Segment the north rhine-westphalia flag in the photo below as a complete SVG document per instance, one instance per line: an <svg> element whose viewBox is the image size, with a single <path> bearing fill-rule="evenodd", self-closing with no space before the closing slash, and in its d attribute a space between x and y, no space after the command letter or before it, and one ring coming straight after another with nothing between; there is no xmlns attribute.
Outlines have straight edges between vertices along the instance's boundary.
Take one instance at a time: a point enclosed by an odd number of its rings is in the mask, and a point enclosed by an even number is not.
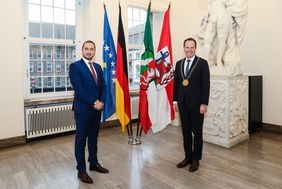
<svg viewBox="0 0 282 189"><path fill-rule="evenodd" d="M146 134L149 129L150 129L156 118L154 113L157 111L152 109L156 106L153 104L158 103L156 97L156 86L154 81L155 75L155 69L154 50L152 36L150 18L150 13L151 3L150 1L147 11L147 15L143 42L144 46L144 53L143 53L141 58L140 77L140 87L139 108L140 122L143 129Z"/></svg>
<svg viewBox="0 0 282 189"><path fill-rule="evenodd" d="M122 127L122 130L124 133L126 125L130 122L131 118L130 99L129 93L128 76L128 71L127 58L125 40L124 32L121 13L121 7L119 4L119 17L118 30L117 51L116 75L116 114L120 122Z"/></svg>
<svg viewBox="0 0 282 189"><path fill-rule="evenodd" d="M102 118L103 124L107 118L108 118L116 112L116 83L115 85L116 77L116 51L114 42L111 30L108 19L107 11L105 5L104 8L104 34L103 55L103 72L106 84L106 97L104 106L103 111L103 120Z"/></svg>
<svg viewBox="0 0 282 189"><path fill-rule="evenodd" d="M158 105L156 114L158 118L156 123L152 126L152 130L154 133L159 131L163 129L173 120L174 120L175 116L173 108L173 76L172 47L171 43L170 24L170 4L164 16L163 25L160 38L158 49L155 58L156 64L156 73L157 93L157 97Z"/></svg>
<svg viewBox="0 0 282 189"><path fill-rule="evenodd" d="M147 19L145 28L144 39L145 52L142 56L141 76L140 79L141 84L140 87L140 103L139 107L141 123L143 129L145 133L151 128L152 128L153 133L160 131L166 127L174 118L174 113L172 104L173 94L173 78L172 55L171 43L170 26L170 21L169 17L170 13L170 5L164 16L163 25L159 44L157 53L155 59L154 58L153 50L152 35L150 27L150 3L147 14Z"/></svg>

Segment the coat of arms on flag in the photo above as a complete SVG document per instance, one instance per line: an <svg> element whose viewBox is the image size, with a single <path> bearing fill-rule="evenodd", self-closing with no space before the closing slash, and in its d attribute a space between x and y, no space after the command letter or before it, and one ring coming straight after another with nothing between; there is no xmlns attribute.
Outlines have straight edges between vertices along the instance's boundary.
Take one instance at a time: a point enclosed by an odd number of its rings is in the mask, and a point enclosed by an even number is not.
<svg viewBox="0 0 282 189"><path fill-rule="evenodd" d="M173 78L173 70L170 58L170 52L167 46L164 46L162 49L157 52L156 57L156 69L155 67L156 73L156 77L157 89L160 90L168 85Z"/></svg>

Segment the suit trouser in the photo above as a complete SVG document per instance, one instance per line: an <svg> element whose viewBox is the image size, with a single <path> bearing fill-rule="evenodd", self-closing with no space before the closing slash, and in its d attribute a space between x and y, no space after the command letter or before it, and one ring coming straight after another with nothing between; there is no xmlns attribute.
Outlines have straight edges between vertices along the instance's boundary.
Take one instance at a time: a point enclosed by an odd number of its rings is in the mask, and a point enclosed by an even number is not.
<svg viewBox="0 0 282 189"><path fill-rule="evenodd" d="M180 107L179 110L181 121L183 140L185 154L185 158L189 159L200 160L201 160L202 156L203 142L203 125L204 115L200 114L200 110L198 109L191 109L184 107Z"/></svg>
<svg viewBox="0 0 282 189"><path fill-rule="evenodd" d="M92 164L96 165L98 163L97 152L97 140L99 132L101 113L102 112L93 112L95 113L91 113L83 114L75 113L76 127L75 148L75 155L77 163L76 167L78 171L86 171L85 152L86 141L87 139L88 149L88 161Z"/></svg>

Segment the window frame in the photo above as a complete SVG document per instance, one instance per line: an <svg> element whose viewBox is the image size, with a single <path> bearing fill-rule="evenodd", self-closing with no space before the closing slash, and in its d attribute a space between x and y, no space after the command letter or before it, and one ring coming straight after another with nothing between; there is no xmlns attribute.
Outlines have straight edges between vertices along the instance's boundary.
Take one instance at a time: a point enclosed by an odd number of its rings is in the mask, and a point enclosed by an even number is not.
<svg viewBox="0 0 282 189"><path fill-rule="evenodd" d="M66 68L69 64L77 60L77 57L79 57L79 50L80 42L82 38L82 32L83 24L78 24L77 20L81 19L83 15L82 12L82 4L83 0L76 0L75 17L76 21L75 26L75 32L76 36L75 40L71 39L67 39L67 35L64 39L56 39L53 32L53 39L47 38L43 38L41 29L40 34L41 37L30 37L29 32L29 4L29 0L24 0L23 6L24 12L23 20L25 24L23 25L24 29L24 37L25 41L24 46L26 52L24 56L25 62L25 70L26 72L24 80L24 99L29 100L36 100L40 99L42 100L46 99L51 100L49 99L69 98L73 97L73 90L68 90L71 85L69 81L68 72L68 68ZM71 46L75 46L75 52L70 52L72 57L70 58L65 57L63 61L65 65L61 67L62 71L64 69L65 73L64 76L60 75L60 73L56 73L55 71L56 51L48 51L46 55L51 56L54 63L55 64L51 63L51 72L47 73L53 73L51 76L54 90L51 92L44 92L44 78L49 77L49 75L33 76L34 80L36 84L35 88L40 87L42 92L36 93L32 93L32 86L30 67L32 57L39 57L37 62L32 60L33 67L33 71L36 71L36 66L39 61L41 64L41 73L43 72L44 66L47 67L48 59L44 59L42 50L37 50L40 52L30 52L30 44L46 45L50 45L54 47L57 45L61 45L67 48ZM61 84L65 84L63 87L67 89L64 91L56 90L56 77L66 77L63 81L61 78ZM66 15L66 10L71 10L65 6L64 10ZM66 21L64 25L66 32L67 26ZM39 21L40 24L44 21ZM46 65L42 62L45 61ZM40 10L40 16L42 13ZM41 1L39 5L41 5ZM54 26L53 31L54 33Z"/></svg>

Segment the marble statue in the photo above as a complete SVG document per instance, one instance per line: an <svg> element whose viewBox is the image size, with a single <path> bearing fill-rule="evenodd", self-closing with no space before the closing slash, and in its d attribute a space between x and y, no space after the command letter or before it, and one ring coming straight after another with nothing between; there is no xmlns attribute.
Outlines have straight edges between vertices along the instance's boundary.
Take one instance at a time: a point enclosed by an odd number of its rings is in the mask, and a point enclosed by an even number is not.
<svg viewBox="0 0 282 189"><path fill-rule="evenodd" d="M204 49L204 56L208 61L210 65L212 71L213 67L219 68L220 73L224 75L229 75L233 76L242 75L243 73L241 66L240 57L240 45L244 37L246 29L247 12L248 8L247 0L208 0L208 9L207 14L203 17L201 25L200 32L196 35Z"/></svg>

